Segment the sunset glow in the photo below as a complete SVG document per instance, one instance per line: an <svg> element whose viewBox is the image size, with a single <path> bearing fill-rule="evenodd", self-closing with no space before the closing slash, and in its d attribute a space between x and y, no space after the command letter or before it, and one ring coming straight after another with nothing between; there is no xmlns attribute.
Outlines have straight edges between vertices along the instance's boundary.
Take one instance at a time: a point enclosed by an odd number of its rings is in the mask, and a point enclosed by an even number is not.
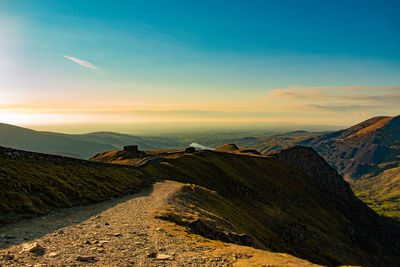
<svg viewBox="0 0 400 267"><path fill-rule="evenodd" d="M249 122L264 124L280 122L284 123L338 125L351 125L367 117L378 115L394 115L399 113L400 89L399 19L393 8L367 3L357 12L360 7L349 3L344 4L346 11L338 20L335 16L344 6L319 7L323 13L317 26L313 22L314 11L307 11L307 6L294 1L288 11L286 5L275 2L273 6L259 2L244 7L238 3L232 4L226 14L224 5L206 2L199 6L188 3L166 5L161 1L154 6L139 2L112 4L100 1L95 7L79 1L62 1L58 4L48 1L0 1L0 122L33 127L44 125L51 130L63 124L75 125L74 131L85 132L84 124L115 125L131 125L132 130L139 128L142 123L167 124L173 129L175 123L199 123L205 127L219 123L222 128L227 124L245 127ZM203 13L212 5L213 9L204 22ZM235 20L238 14L246 17L240 23ZM304 24L296 24L300 16ZM285 17L279 16L283 12L289 13ZM368 19L372 13L376 20Z"/></svg>

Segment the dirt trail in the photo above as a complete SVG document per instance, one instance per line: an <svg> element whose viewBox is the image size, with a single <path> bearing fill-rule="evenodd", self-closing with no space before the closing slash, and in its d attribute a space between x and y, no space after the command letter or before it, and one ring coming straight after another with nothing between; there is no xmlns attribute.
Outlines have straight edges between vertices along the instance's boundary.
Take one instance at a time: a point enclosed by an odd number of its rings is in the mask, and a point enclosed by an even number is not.
<svg viewBox="0 0 400 267"><path fill-rule="evenodd" d="M93 205L56 213L43 217L29 220L0 228L0 266L58 266L62 265L71 266L91 265L106 266L191 266L229 265L225 259L207 257L207 252L213 249L211 248L196 246L194 242L188 242L180 237L176 237L161 229L162 223L153 217L153 211L159 207L166 204L168 199L179 189L180 183L170 181L156 182L153 187L137 194ZM44 254L23 251L27 244L31 244L36 242L45 249ZM79 261L78 256L83 256Z"/></svg>
<svg viewBox="0 0 400 267"><path fill-rule="evenodd" d="M137 194L107 201L102 203L60 211L45 216L16 223L0 228L0 267L5 266L143 266L281 266L316 266L305 261L286 254L263 251L247 247L208 240L186 234L184 229L177 227L155 218L153 212L172 201L181 184L173 181L161 181L155 183L152 188L148 188ZM27 251L32 243L40 246L31 246L35 252Z"/></svg>

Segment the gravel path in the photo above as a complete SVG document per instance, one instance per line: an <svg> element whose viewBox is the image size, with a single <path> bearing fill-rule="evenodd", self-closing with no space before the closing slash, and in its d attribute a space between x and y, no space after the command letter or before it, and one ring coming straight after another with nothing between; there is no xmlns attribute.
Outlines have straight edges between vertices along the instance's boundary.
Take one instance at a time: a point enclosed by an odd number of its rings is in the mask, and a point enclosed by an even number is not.
<svg viewBox="0 0 400 267"><path fill-rule="evenodd" d="M47 216L28 220L0 228L0 266L84 266L88 265L109 266L230 266L230 260L223 257L215 257L208 254L215 249L202 246L197 246L195 242L190 242L178 235L174 236L160 227L164 224L153 216L153 211L167 203L167 199L173 196L181 184L173 181L162 181L154 184L152 188L146 189L137 194L93 205L66 210L51 214Z"/></svg>

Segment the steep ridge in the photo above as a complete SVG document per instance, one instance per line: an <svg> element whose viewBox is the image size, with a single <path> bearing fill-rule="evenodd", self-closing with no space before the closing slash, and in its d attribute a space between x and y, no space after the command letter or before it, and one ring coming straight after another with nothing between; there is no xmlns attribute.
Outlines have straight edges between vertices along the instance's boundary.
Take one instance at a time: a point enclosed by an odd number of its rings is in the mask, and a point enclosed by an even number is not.
<svg viewBox="0 0 400 267"><path fill-rule="evenodd" d="M266 250L284 252L321 264L332 265L346 264L383 266L398 265L400 229L396 223L381 218L355 197L349 186L314 150L307 148L298 148L266 157L262 156L210 151L200 151L193 153L172 153L156 161L150 161L143 166L144 170L154 177L188 183L164 211L159 212L158 217L175 223L205 237L254 247ZM293 158L303 157L298 166L296 162L288 163Z"/></svg>
<svg viewBox="0 0 400 267"><path fill-rule="evenodd" d="M336 207L355 227L350 230L354 235L353 238L357 245L369 251L369 253L374 253L376 258L385 257L385 252L394 247L400 254L400 247L398 243L400 236L400 231L399 224L394 223L389 219L383 218L379 216L369 208L359 199L354 194L350 188L350 186L328 163L311 148L298 146L283 150L279 152L271 154L271 156L287 162L292 165L305 171L319 188ZM385 240L385 243L379 243L379 240Z"/></svg>
<svg viewBox="0 0 400 267"><path fill-rule="evenodd" d="M140 170L124 166L107 164L59 156L24 151L0 147L0 224L19 218L46 214L51 210L98 202L111 198L138 191L150 178Z"/></svg>
<svg viewBox="0 0 400 267"><path fill-rule="evenodd" d="M336 169L349 181L356 194L373 209L381 214L393 217L400 220L400 186L399 182L400 178L400 116L392 117L384 117L382 116L369 119L347 129L320 136L313 137L298 143L298 144L310 146L314 148Z"/></svg>

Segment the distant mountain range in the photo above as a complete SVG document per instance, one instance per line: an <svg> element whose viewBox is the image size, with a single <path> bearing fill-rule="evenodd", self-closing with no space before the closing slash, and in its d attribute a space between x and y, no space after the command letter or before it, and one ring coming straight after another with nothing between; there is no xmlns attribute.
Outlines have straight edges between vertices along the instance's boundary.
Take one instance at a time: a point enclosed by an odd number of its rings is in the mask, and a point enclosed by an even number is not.
<svg viewBox="0 0 400 267"><path fill-rule="evenodd" d="M32 151L72 157L78 158L87 159L101 152L116 149L121 149L124 145L133 144L137 144L143 149L150 150L164 148L175 148L180 147L176 138L156 137L142 137L116 133L110 132L99 132L84 134L66 134L36 131L12 125L0 123L0 146Z"/></svg>
<svg viewBox="0 0 400 267"><path fill-rule="evenodd" d="M347 129L337 131L317 133L301 131L292 132L273 136L258 138L253 138L249 137L244 140L238 140L238 143L249 149L257 149L264 154L266 154L296 145L307 146L313 147L325 160L350 182L356 194L377 211L383 214L394 217L400 218L400 116L381 116L372 118L357 124Z"/></svg>

